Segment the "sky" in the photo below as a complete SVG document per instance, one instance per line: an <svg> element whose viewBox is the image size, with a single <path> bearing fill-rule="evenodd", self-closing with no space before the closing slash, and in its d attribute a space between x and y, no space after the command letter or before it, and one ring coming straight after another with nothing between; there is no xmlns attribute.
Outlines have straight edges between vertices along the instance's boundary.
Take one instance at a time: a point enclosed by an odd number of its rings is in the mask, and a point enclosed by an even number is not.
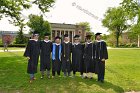
<svg viewBox="0 0 140 93"><path fill-rule="evenodd" d="M120 4L122 0L56 0L56 1L53 7L51 9L50 7L50 12L46 13L44 17L45 19L52 23L60 23L71 24L75 24L81 22L89 22L91 27L91 31L95 33L98 32L100 32L104 34L108 34L107 29L108 28L103 27L101 21L104 17L105 12L106 12L109 7L115 7L119 6L119 2ZM7 31L18 31L19 28L14 26L8 22L8 18L2 18L4 19L0 20L0 30ZM23 13L24 18L25 16L26 21L28 21L27 15L28 16L30 14L35 14L39 15L40 13L40 12L37 8L34 4L32 8L28 10L24 10ZM25 30L25 33L28 33L29 29L27 26L24 30Z"/></svg>

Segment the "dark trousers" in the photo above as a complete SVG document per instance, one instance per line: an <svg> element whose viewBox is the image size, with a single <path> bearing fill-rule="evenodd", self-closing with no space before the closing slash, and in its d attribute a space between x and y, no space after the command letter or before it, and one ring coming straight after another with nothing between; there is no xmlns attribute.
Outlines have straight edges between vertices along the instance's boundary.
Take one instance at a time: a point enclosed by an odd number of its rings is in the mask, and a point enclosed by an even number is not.
<svg viewBox="0 0 140 93"><path fill-rule="evenodd" d="M68 76L66 75L70 76L71 72L64 71L64 76Z"/></svg>
<svg viewBox="0 0 140 93"><path fill-rule="evenodd" d="M52 71L52 76L55 76L55 73L56 71ZM60 75L60 71L57 71L57 76L58 75Z"/></svg>
<svg viewBox="0 0 140 93"><path fill-rule="evenodd" d="M105 70L105 62L101 61L99 61L98 64L98 81L103 80L104 80Z"/></svg>

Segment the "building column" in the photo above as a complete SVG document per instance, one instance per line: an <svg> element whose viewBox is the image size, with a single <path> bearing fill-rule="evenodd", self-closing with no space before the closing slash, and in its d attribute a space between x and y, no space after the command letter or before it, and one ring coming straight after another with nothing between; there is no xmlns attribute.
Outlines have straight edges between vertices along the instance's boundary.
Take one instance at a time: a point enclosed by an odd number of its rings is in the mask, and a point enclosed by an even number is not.
<svg viewBox="0 0 140 93"><path fill-rule="evenodd" d="M73 39L74 35L74 31L72 31L72 44L74 42Z"/></svg>
<svg viewBox="0 0 140 93"><path fill-rule="evenodd" d="M73 34L75 37L75 30L74 32L73 30L74 34Z"/></svg>
<svg viewBox="0 0 140 93"><path fill-rule="evenodd" d="M51 42L52 40L53 36L52 38L53 29L51 32Z"/></svg>
<svg viewBox="0 0 140 93"><path fill-rule="evenodd" d="M60 38L61 36L61 29L60 31Z"/></svg>
<svg viewBox="0 0 140 93"><path fill-rule="evenodd" d="M57 35L57 30L53 30L55 31L55 38Z"/></svg>
<svg viewBox="0 0 140 93"><path fill-rule="evenodd" d="M68 31L68 36L70 36L70 31Z"/></svg>
<svg viewBox="0 0 140 93"><path fill-rule="evenodd" d="M65 29L64 31L64 36L65 34Z"/></svg>

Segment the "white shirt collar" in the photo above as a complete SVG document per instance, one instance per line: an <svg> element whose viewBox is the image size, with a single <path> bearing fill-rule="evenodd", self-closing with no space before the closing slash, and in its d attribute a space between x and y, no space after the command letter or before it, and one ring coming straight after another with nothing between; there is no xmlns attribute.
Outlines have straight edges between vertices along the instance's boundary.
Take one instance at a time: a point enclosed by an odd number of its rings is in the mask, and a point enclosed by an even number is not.
<svg viewBox="0 0 140 93"><path fill-rule="evenodd" d="M57 46L61 44L59 42L59 44L55 43Z"/></svg>
<svg viewBox="0 0 140 93"><path fill-rule="evenodd" d="M91 44L93 42L86 42L87 44Z"/></svg>
<svg viewBox="0 0 140 93"><path fill-rule="evenodd" d="M64 41L64 43L67 43L65 44L69 43L69 41L67 42Z"/></svg>
<svg viewBox="0 0 140 93"><path fill-rule="evenodd" d="M32 40L37 41L39 40L33 39L29 39Z"/></svg>
<svg viewBox="0 0 140 93"><path fill-rule="evenodd" d="M96 42L103 42L105 40L96 40Z"/></svg>
<svg viewBox="0 0 140 93"><path fill-rule="evenodd" d="M74 43L74 45L78 45L80 43Z"/></svg>
<svg viewBox="0 0 140 93"><path fill-rule="evenodd" d="M49 40L44 40L44 42L48 43L49 42L51 41Z"/></svg>

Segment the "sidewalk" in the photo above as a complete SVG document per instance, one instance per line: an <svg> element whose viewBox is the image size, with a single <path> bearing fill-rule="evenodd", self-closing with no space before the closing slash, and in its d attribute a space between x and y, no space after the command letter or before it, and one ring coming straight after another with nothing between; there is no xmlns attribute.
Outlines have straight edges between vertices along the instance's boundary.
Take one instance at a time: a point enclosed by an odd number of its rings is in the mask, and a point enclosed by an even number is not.
<svg viewBox="0 0 140 93"><path fill-rule="evenodd" d="M8 50L8 52L21 52L26 50L24 49L21 49L17 50ZM0 52L4 52L4 50L0 50ZM5 52L7 52L6 50Z"/></svg>
<svg viewBox="0 0 140 93"><path fill-rule="evenodd" d="M107 47L107 49L140 49L140 48L117 48Z"/></svg>

